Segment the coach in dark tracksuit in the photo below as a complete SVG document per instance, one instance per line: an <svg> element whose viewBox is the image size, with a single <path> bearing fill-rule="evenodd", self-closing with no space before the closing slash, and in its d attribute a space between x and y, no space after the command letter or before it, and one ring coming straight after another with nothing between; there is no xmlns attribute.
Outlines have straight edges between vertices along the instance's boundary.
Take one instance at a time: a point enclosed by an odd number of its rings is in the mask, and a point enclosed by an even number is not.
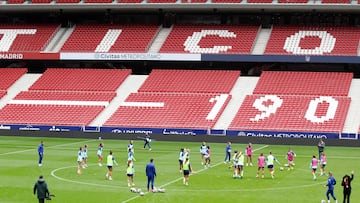
<svg viewBox="0 0 360 203"><path fill-rule="evenodd" d="M39 203L44 203L45 199L50 195L47 185L43 177L44 176L40 176L36 183L35 184L33 190L34 196L37 192L37 197L39 201Z"/></svg>
<svg viewBox="0 0 360 203"><path fill-rule="evenodd" d="M341 184L343 187L343 203L347 202L348 203L350 202L351 186L351 181L352 181L354 177L354 173L352 170L351 177L349 175L345 175L342 180L342 184Z"/></svg>

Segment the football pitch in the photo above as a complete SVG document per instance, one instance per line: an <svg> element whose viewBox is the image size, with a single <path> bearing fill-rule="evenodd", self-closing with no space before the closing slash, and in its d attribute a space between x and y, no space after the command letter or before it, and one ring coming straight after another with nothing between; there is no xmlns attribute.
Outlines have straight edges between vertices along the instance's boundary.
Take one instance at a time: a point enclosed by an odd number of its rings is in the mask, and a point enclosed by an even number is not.
<svg viewBox="0 0 360 203"><path fill-rule="evenodd" d="M194 142L169 142L155 141L151 143L152 151L142 149L144 142L140 140L135 140L135 187L146 191L145 166L153 157L157 172L155 187L166 189L166 193L145 193L144 197L136 193L132 193L127 185L126 166L128 140L99 140L95 139L20 137L0 136L0 203L17 203L38 202L32 191L34 184L40 175L43 175L48 185L50 192L55 195L50 202L69 203L152 202L189 203L214 202L234 202L255 203L259 202L276 203L318 203L325 198L327 176L320 176L318 171L316 182L313 180L310 168L310 161L313 155L317 155L317 146L298 146L253 144L254 153L253 162L254 166L245 166L244 178L240 179L232 178L233 168L229 169L229 164L224 164L225 150L226 143L207 143L211 148L211 168L205 169L201 164L199 148L202 143ZM352 203L360 200L358 176L360 159L358 148L326 146L325 151L328 162L325 171L332 171L337 181L335 188L335 194L338 200L342 202L342 191L341 182L343 175L348 174L354 169L355 176L352 186L353 190L351 197ZM280 162L282 167L287 161L285 156L289 146L296 154L294 170L279 170L280 165L275 165L276 170L274 180L270 176L269 171L265 168L265 178L255 178L257 167L257 158L260 153L268 155L271 150ZM178 157L180 148L190 148L190 162L195 173L190 177L188 186L184 185L182 179L183 175L179 171ZM82 175L77 175L77 151L86 144L89 146L89 167L82 170ZM107 170L105 159L111 149L119 165L114 167L113 181L105 180ZM38 159L37 147L42 139L45 144L45 151L43 166L39 167L37 163ZM102 167L97 165L97 147L100 141L104 143L104 158ZM248 143L233 143L232 150L239 150L244 151Z"/></svg>

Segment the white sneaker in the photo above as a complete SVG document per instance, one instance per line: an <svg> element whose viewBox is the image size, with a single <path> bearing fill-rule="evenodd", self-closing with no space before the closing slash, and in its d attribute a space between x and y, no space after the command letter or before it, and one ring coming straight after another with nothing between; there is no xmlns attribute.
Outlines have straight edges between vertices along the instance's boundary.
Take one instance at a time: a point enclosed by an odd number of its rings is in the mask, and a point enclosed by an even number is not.
<svg viewBox="0 0 360 203"><path fill-rule="evenodd" d="M97 165L102 166L102 164L100 163Z"/></svg>
<svg viewBox="0 0 360 203"><path fill-rule="evenodd" d="M38 164L39 167L43 166L41 165L43 164Z"/></svg>
<svg viewBox="0 0 360 203"><path fill-rule="evenodd" d="M111 181L112 179L112 177L110 175L108 179Z"/></svg>

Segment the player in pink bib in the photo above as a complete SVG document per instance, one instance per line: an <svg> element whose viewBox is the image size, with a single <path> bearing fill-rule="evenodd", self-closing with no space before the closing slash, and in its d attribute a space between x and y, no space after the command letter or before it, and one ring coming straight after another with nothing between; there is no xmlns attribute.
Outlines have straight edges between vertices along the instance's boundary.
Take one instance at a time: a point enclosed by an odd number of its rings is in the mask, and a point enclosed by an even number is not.
<svg viewBox="0 0 360 203"><path fill-rule="evenodd" d="M246 166L251 165L249 166L253 166L252 162L252 158L253 152L252 145L250 142L249 144L246 148L246 151L245 149L247 159L246 162Z"/></svg>
<svg viewBox="0 0 360 203"><path fill-rule="evenodd" d="M265 158L263 154L262 152L258 158L258 168L256 178L260 177L259 176L260 170L262 174L262 178L264 178L264 174L265 162Z"/></svg>
<svg viewBox="0 0 360 203"><path fill-rule="evenodd" d="M316 180L316 172L319 162L315 155L313 155L310 165L312 170L313 180Z"/></svg>

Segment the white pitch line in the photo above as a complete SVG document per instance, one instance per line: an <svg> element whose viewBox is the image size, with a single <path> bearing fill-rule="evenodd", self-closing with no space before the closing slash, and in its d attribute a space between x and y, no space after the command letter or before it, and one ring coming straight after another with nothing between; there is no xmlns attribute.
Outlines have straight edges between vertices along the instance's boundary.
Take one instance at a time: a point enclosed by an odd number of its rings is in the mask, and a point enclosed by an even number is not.
<svg viewBox="0 0 360 203"><path fill-rule="evenodd" d="M63 146L67 146L79 143L87 142L96 141L94 140L98 141L95 139L90 139L92 140L88 140L76 142L69 143L56 145L44 148L46 149L59 147ZM14 154L18 154L32 151L36 151L37 153L37 146L32 149L23 150L19 151L15 151L3 153L0 154L0 156Z"/></svg>
<svg viewBox="0 0 360 203"><path fill-rule="evenodd" d="M165 187L179 181L183 179L183 177L179 177L181 178L178 178L162 185L159 187L161 188ZM135 196L133 197L128 199L124 201L122 201L122 203L126 203L138 198L142 196ZM270 145L266 145L264 146L254 150L252 151L257 151L268 147ZM206 169L204 168L200 170L193 175L195 175L204 171L208 169ZM219 162L212 166L212 168L222 164L224 162ZM144 192L146 193L144 195L148 194L148 192Z"/></svg>

